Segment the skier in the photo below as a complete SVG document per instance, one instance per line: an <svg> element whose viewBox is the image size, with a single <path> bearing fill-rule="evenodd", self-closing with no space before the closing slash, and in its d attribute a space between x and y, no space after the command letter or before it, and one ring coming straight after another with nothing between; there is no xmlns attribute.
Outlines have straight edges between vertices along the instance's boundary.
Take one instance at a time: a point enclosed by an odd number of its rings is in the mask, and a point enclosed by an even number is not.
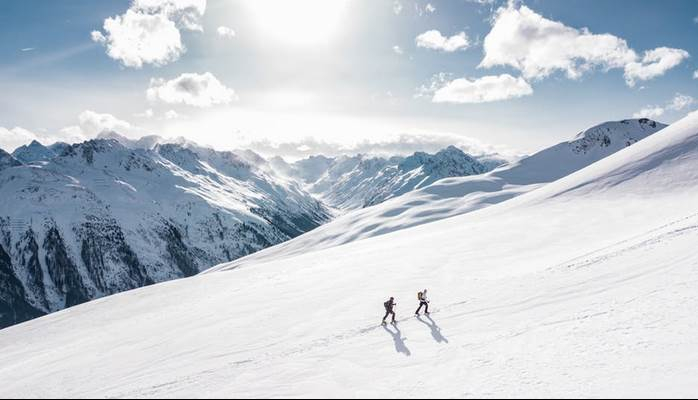
<svg viewBox="0 0 698 400"><path fill-rule="evenodd" d="M392 321L393 325L396 321L395 320L395 313L393 309L396 304L393 297L389 297L391 298L383 304L386 310L386 313L384 317L383 316L382 324L385 324L386 322L387 317L392 314Z"/></svg>
<svg viewBox="0 0 698 400"><path fill-rule="evenodd" d="M420 303L418 308L414 314L418 316L420 311L422 307L425 307L425 314L427 315L429 314L428 307L429 300L427 298L427 289L425 289L421 292L420 293L419 291L417 296Z"/></svg>

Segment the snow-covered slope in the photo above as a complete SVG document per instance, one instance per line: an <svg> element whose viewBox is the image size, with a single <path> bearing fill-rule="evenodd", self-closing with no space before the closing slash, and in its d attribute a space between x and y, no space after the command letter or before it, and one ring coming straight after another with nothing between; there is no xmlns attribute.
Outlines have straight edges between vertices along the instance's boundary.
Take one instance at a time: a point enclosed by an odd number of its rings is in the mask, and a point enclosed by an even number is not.
<svg viewBox="0 0 698 400"><path fill-rule="evenodd" d="M0 396L197 397L639 397L685 397L695 394L698 369L698 254L695 250L698 225L698 114L694 114L633 146L551 184L511 200L478 211L368 239L283 259L275 259L122 293L0 331ZM430 288L432 316L410 319L417 291ZM397 297L399 325L381 327L382 303L390 295Z"/></svg>
<svg viewBox="0 0 698 400"><path fill-rule="evenodd" d="M175 144L154 145L153 150L129 149L116 141L100 139L71 146L60 155L49 159L38 157L44 151L37 145L27 147L42 162L22 166L16 161L0 173L0 259L7 255L9 268L0 268L22 285L0 288L0 297L7 302L0 305L4 326L36 316L36 311L51 312L92 299L149 284L196 274L203 269L222 262L232 260L297 236L326 222L329 217L327 209L297 185L266 173L233 154L201 148L192 149ZM30 310L21 301L31 304Z"/></svg>
<svg viewBox="0 0 698 400"><path fill-rule="evenodd" d="M450 146L434 154L418 152L408 157L396 157L384 158L361 155L332 158L321 156L315 156L289 164L278 158L270 160L272 167L289 177L305 183L308 191L315 194L330 206L343 210L350 210L372 206L427 186L440 179L451 177L458 177L482 174L505 162L492 158L483 163L465 153L454 146Z"/></svg>
<svg viewBox="0 0 698 400"><path fill-rule="evenodd" d="M595 126L580 133L572 140L555 145L519 161L502 166L486 174L442 179L430 185L368 208L356 210L340 216L332 222L298 238L254 254L248 258L237 260L240 264L250 262L254 263L269 258L283 257L360 240L470 212L519 196L594 163L663 129L666 125L646 119L636 119L616 122L608 122Z"/></svg>

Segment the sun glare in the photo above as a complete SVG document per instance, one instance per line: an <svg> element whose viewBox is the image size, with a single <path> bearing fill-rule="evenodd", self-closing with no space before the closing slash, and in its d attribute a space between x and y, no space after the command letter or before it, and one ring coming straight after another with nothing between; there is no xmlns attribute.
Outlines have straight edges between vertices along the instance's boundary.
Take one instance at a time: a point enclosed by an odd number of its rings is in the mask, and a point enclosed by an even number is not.
<svg viewBox="0 0 698 400"><path fill-rule="evenodd" d="M275 40L294 45L315 45L329 43L341 24L342 17L348 0L247 0L245 4L255 22L264 33Z"/></svg>

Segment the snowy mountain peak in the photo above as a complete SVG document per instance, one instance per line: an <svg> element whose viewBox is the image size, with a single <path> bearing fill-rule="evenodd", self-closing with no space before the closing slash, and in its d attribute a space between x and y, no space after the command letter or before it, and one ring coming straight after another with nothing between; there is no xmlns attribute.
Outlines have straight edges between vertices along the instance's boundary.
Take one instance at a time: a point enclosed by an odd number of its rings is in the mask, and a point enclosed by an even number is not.
<svg viewBox="0 0 698 400"><path fill-rule="evenodd" d="M304 159L300 160L293 164L293 168L296 176L307 183L311 183L315 182L323 176L332 166L336 161L336 159L320 155L315 155Z"/></svg>
<svg viewBox="0 0 698 400"><path fill-rule="evenodd" d="M129 150L118 141L114 139L95 139L80 143L74 144L66 148L60 156L62 158L71 158L73 159L80 158L89 165L93 165L95 160L98 156L111 153L120 153L129 152Z"/></svg>
<svg viewBox="0 0 698 400"><path fill-rule="evenodd" d="M15 158L24 163L29 163L49 160L57 155L55 151L35 140L33 140L30 144L19 147L12 154Z"/></svg>
<svg viewBox="0 0 698 400"><path fill-rule="evenodd" d="M612 146L621 147L626 147L631 145L668 126L649 119L643 118L641 119L635 119L607 122L597 125L581 132L569 143L570 147L574 153L587 153L593 149L595 149Z"/></svg>
<svg viewBox="0 0 698 400"><path fill-rule="evenodd" d="M152 135L144 136L138 139L131 139L126 137L115 131L104 131L97 136L97 139L112 139L117 141L124 146L131 149L136 149L151 150L158 144L168 142L168 141L161 137L156 135Z"/></svg>
<svg viewBox="0 0 698 400"><path fill-rule="evenodd" d="M449 177L473 175L479 174L487 172L487 167L455 146L451 145L433 155L422 152L418 152L399 163L399 168L404 171L412 170L421 166L427 174L432 174L437 173L443 177Z"/></svg>
<svg viewBox="0 0 698 400"><path fill-rule="evenodd" d="M278 161L274 163L285 168L291 176L298 178L308 184L309 191L316 194L324 201L336 208L348 210L371 206L426 186L440 179L450 177L475 175L488 171L501 164L493 163L484 165L455 146L450 146L434 154L417 152L407 157L394 156L389 158L371 157L366 155L344 156L333 158L318 156L308 158L287 166Z"/></svg>

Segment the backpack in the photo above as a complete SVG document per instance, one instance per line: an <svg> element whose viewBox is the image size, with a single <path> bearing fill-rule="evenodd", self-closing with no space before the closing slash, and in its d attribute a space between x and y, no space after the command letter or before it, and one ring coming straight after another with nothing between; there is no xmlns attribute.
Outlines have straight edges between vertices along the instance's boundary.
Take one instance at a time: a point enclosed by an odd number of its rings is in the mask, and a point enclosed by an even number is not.
<svg viewBox="0 0 698 400"><path fill-rule="evenodd" d="M389 310L391 306L391 304L390 300L389 300L384 303L385 310Z"/></svg>
<svg viewBox="0 0 698 400"><path fill-rule="evenodd" d="M421 300L419 301L423 300L423 294L422 292L418 292L417 296L418 300Z"/></svg>

